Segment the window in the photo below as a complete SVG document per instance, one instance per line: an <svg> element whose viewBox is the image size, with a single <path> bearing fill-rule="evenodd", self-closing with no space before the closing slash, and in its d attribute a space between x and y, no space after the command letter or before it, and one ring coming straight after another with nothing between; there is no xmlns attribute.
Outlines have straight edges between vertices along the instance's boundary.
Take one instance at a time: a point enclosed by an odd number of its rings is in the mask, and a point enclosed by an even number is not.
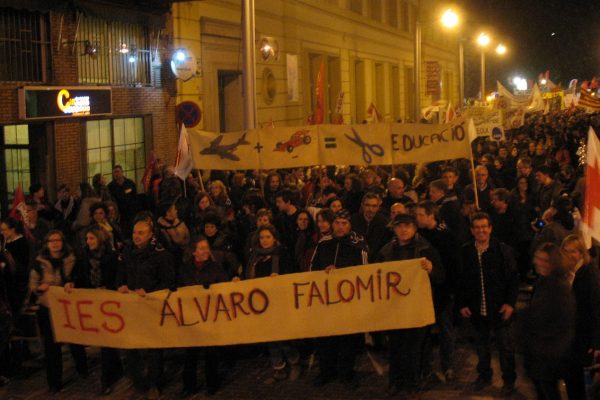
<svg viewBox="0 0 600 400"><path fill-rule="evenodd" d="M50 47L48 27L48 16L37 13L0 8L0 81L39 82L46 82L48 74Z"/></svg>
<svg viewBox="0 0 600 400"><path fill-rule="evenodd" d="M150 50L148 30L143 26L115 21L106 21L81 15L80 25L78 31L79 37L77 42L78 68L79 83L84 84L106 84L143 86L151 84L152 59Z"/></svg>
<svg viewBox="0 0 600 400"><path fill-rule="evenodd" d="M352 72L351 84L353 89L354 117L354 123L362 123L366 116L366 104L365 71L365 66L363 61L355 60Z"/></svg>
<svg viewBox="0 0 600 400"><path fill-rule="evenodd" d="M399 27L398 26L398 5L397 0L390 0L386 2L387 6L386 18L387 24L395 28Z"/></svg>
<svg viewBox="0 0 600 400"><path fill-rule="evenodd" d="M381 21L382 15L382 0L370 0L370 17L375 20L380 21Z"/></svg>
<svg viewBox="0 0 600 400"><path fill-rule="evenodd" d="M392 66L390 74L391 76L391 83L390 87L391 91L390 102L390 111L391 117L395 122L401 116L400 107L400 93L399 70L398 66Z"/></svg>
<svg viewBox="0 0 600 400"><path fill-rule="evenodd" d="M350 10L356 13L361 14L362 14L362 0L350 0Z"/></svg>
<svg viewBox="0 0 600 400"><path fill-rule="evenodd" d="M386 113L385 96L385 79L384 64L376 63L374 68L375 76L375 105L380 114L384 117Z"/></svg>
<svg viewBox="0 0 600 400"><path fill-rule="evenodd" d="M407 0L402 0L401 3L401 8L400 13L401 21L400 28L405 32L409 32L410 28L409 23L410 19L409 12L409 6L407 2Z"/></svg>
<svg viewBox="0 0 600 400"><path fill-rule="evenodd" d="M98 173L105 175L109 181L111 177L113 165L118 164L122 166L125 175L140 185L143 176L146 162L144 132L144 118L133 118L86 121L87 165L87 179L91 183L93 176Z"/></svg>
<svg viewBox="0 0 600 400"><path fill-rule="evenodd" d="M10 126L4 126L3 132L5 168L6 172L6 189L8 196L8 202L12 203L14 192L20 182L24 193L28 190L31 183L29 148L29 132L28 125L12 125Z"/></svg>

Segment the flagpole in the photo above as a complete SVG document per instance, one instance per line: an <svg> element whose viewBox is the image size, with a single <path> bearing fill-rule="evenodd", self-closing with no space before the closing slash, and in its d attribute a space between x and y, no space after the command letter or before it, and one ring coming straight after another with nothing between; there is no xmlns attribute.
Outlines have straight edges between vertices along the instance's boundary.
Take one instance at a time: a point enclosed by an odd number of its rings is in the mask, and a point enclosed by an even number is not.
<svg viewBox="0 0 600 400"><path fill-rule="evenodd" d="M472 150L472 146L473 145L469 144L470 152L470 161L472 170L473 186L474 193L475 203L477 210L480 210L479 206L479 202L477 184L475 171L474 158Z"/></svg>

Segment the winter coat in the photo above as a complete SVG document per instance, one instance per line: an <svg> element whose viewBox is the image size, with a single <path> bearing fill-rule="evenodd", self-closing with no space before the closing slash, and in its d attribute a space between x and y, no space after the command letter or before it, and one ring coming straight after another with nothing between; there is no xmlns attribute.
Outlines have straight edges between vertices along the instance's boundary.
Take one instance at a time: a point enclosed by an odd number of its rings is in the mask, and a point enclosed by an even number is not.
<svg viewBox="0 0 600 400"><path fill-rule="evenodd" d="M71 252L63 258L59 259L52 259L46 255L40 255L35 258L30 275L29 285L30 293L37 295L37 302L45 307L49 307L47 292L39 292L39 287L42 283L46 283L52 286L64 286L65 283L72 282L72 275L76 262L75 257Z"/></svg>
<svg viewBox="0 0 600 400"><path fill-rule="evenodd" d="M313 271L320 271L331 265L340 268L368 264L368 247L361 236L352 231L350 234L340 237L325 236L319 242L312 260L310 270Z"/></svg>
<svg viewBox="0 0 600 400"><path fill-rule="evenodd" d="M425 258L432 262L432 270L429 275L431 283L435 285L443 282L445 276L445 272L438 252L431 245L428 241L416 234L409 243L402 245L395 238L384 246L379 252L376 258L376 262L382 262Z"/></svg>
<svg viewBox="0 0 600 400"><path fill-rule="evenodd" d="M575 312L575 299L570 289L568 281L564 275L555 274L547 277L540 277L534 286L534 292L528 307L520 312L518 335L522 349L525 367L530 378L537 381L552 381L560 378L563 365L571 345L574 334Z"/></svg>
<svg viewBox="0 0 600 400"><path fill-rule="evenodd" d="M485 287L485 292L487 315L493 318L500 318L499 310L503 304L508 304L514 308L517 300L519 284L519 280L514 253L509 246L493 238L491 238L488 249L482 254L483 272ZM457 304L459 309L468 307L473 314L479 315L481 303L481 286L480 267L477 252L474 241L469 241L461 247L461 261L463 270L460 276L460 289L457 294Z"/></svg>
<svg viewBox="0 0 600 400"><path fill-rule="evenodd" d="M174 288L176 279L174 265L174 260L172 255L154 239L144 247L140 248L130 245L123 250L122 261L119 266L117 277L117 287L125 285L131 290L143 289L147 292L170 288Z"/></svg>

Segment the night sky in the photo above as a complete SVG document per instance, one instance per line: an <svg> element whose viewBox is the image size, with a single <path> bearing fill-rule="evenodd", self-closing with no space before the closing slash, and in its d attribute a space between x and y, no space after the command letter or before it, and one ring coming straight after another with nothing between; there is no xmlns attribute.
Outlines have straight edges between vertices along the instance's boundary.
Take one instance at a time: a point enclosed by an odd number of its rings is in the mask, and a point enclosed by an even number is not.
<svg viewBox="0 0 600 400"><path fill-rule="evenodd" d="M468 39L465 45L465 93L467 97L476 95L479 91L480 71L480 63L479 48L471 43L482 28L489 30L493 39L499 38L508 48L509 52L502 57L497 56L491 47L486 54L486 87L488 92L494 88L497 79L508 86L508 79L518 74L528 79L536 79L539 73L549 70L551 80L557 84L561 82L565 88L571 79L576 78L581 82L600 75L600 0L462 0L457 3L462 7L465 19L462 35Z"/></svg>

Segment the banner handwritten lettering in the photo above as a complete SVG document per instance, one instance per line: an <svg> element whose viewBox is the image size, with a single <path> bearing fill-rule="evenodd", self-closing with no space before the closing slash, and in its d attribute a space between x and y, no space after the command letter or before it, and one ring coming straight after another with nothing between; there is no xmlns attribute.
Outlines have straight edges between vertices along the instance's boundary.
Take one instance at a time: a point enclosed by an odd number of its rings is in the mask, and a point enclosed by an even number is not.
<svg viewBox="0 0 600 400"><path fill-rule="evenodd" d="M194 166L199 169L264 169L287 168L317 165L384 165L443 160L470 156L466 118L457 118L446 124L391 124L387 123L347 125L314 125L303 127L281 127L222 134L201 131L189 130Z"/></svg>
<svg viewBox="0 0 600 400"><path fill-rule="evenodd" d="M179 288L176 292L161 291L148 294L144 297L97 289L75 289L69 294L59 287L52 287L49 292L52 322L56 340L60 342L120 348L165 348L222 345L264 342L347 334L372 331L423 327L435 322L429 278L420 265L419 259L338 269L328 274L324 272L309 272L213 285L208 289L198 286Z"/></svg>

